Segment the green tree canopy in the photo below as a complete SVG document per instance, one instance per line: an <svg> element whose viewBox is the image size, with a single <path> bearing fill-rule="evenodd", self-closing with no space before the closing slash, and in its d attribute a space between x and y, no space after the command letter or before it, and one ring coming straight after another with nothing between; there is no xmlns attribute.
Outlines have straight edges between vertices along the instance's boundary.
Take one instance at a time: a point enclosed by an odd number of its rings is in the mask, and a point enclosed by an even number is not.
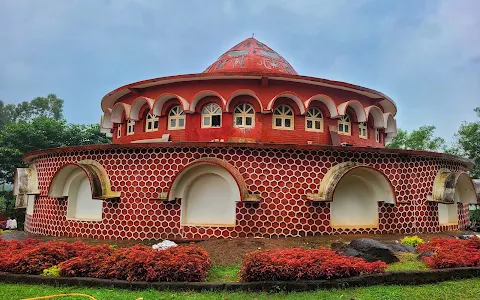
<svg viewBox="0 0 480 300"><path fill-rule="evenodd" d="M421 126L421 127L409 133L405 130L399 129L396 137L394 137L390 143L385 146L388 148L404 149L413 150L438 151L443 149L445 145L445 140L442 138L434 136L435 126Z"/></svg>
<svg viewBox="0 0 480 300"><path fill-rule="evenodd" d="M18 105L4 105L0 101L0 116L3 124L0 128L0 183L12 183L15 168L24 166L22 159L23 154L37 150L69 146L110 143L111 139L106 137L100 130L99 125L84 125L70 124L62 117L63 105L63 100L57 98L52 94L44 98L38 97L30 102L23 102Z"/></svg>

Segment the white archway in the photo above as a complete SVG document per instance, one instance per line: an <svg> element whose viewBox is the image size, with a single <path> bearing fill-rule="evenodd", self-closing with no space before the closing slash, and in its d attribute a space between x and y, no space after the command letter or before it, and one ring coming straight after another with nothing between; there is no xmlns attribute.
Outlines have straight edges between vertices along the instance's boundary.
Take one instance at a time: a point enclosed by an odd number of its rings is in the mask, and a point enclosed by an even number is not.
<svg viewBox="0 0 480 300"><path fill-rule="evenodd" d="M301 115L304 115L306 112L305 106L303 102L301 101L299 96L295 93L293 92L287 91L276 95L268 104L267 107L267 111L271 111L274 109L274 105L275 101L279 98L288 98L294 101L298 107Z"/></svg>
<svg viewBox="0 0 480 300"><path fill-rule="evenodd" d="M191 167L179 174L172 185L173 198L181 198L181 225L206 226L235 226L236 222L236 202L241 201L241 197L239 187L235 179L226 169L214 164L198 164Z"/></svg>
<svg viewBox="0 0 480 300"><path fill-rule="evenodd" d="M363 106L358 100L349 100L338 105L337 110L338 108L338 113L340 116L344 116L347 112L347 108L350 106L354 111L356 115L357 121L358 122L366 122L367 118L364 107Z"/></svg>
<svg viewBox="0 0 480 300"><path fill-rule="evenodd" d="M338 117L338 113L337 108L332 98L326 95L322 94L317 94L305 101L305 106L307 110L310 108L310 104L314 101L318 101L324 104L327 108L329 112L330 116L330 118L336 118Z"/></svg>
<svg viewBox="0 0 480 300"><path fill-rule="evenodd" d="M370 115L373 117L374 123L374 127L377 128L385 128L385 122L383 113L379 107L374 105L372 105L365 108L365 112L367 117L367 121L369 119Z"/></svg>
<svg viewBox="0 0 480 300"><path fill-rule="evenodd" d="M340 180L335 188L330 208L330 223L332 227L341 228L378 228L378 202L395 203L395 196L391 185L384 175L374 169L363 167L356 167L347 172Z"/></svg>
<svg viewBox="0 0 480 300"><path fill-rule="evenodd" d="M98 221L102 220L103 206L103 200L94 200L92 197L90 182L88 177L82 169L78 168L74 168L64 179L63 192L62 194L67 198L67 219L75 220L94 221Z"/></svg>

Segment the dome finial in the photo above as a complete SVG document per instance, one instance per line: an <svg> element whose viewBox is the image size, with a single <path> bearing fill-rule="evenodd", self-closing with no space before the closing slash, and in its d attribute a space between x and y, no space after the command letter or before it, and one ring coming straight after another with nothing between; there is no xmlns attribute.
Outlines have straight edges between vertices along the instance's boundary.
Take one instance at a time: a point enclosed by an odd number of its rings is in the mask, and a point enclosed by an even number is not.
<svg viewBox="0 0 480 300"><path fill-rule="evenodd" d="M254 38L254 33L252 33L252 38Z"/></svg>

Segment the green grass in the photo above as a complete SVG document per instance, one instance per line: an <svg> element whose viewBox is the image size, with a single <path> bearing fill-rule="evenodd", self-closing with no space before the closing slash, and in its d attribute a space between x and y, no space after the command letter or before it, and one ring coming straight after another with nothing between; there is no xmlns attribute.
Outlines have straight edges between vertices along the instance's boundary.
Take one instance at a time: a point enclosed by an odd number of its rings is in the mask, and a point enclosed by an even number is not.
<svg viewBox="0 0 480 300"><path fill-rule="evenodd" d="M424 260L417 260L417 258L418 254L406 253L399 255L400 260L399 262L388 265L386 272L387 271L396 271L417 270L427 270L427 267L423 261Z"/></svg>
<svg viewBox="0 0 480 300"><path fill-rule="evenodd" d="M235 282L239 281L239 278L238 273L240 269L239 265L232 266L228 266L214 265L211 269L208 274L207 281L210 282Z"/></svg>
<svg viewBox="0 0 480 300"><path fill-rule="evenodd" d="M133 291L114 289L105 289L74 287L54 287L42 285L10 284L0 283L0 299L20 299L67 293L79 293L91 295L99 300L132 300L141 298L145 300L152 299L227 299L231 300L240 299L316 299L345 299L366 300L389 299L401 300L424 299L434 300L439 299L466 299L479 299L480 289L480 279L470 279L458 281L450 281L436 284L417 286L377 286L351 289L331 290L320 290L311 292L285 293L277 293L273 294L263 293L229 292L181 292L148 290L138 291ZM75 299L88 299L80 297L65 297L60 299L70 300Z"/></svg>

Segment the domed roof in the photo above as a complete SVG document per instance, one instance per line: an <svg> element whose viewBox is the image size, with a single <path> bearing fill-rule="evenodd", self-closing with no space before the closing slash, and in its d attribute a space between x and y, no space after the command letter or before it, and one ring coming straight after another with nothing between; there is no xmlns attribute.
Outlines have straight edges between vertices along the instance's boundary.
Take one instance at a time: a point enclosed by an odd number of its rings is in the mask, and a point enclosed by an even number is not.
<svg viewBox="0 0 480 300"><path fill-rule="evenodd" d="M241 42L219 57L218 60L208 67L203 73L245 73L249 72L262 73L283 73L297 75L297 73L293 68L283 57L266 45L251 37Z"/></svg>

